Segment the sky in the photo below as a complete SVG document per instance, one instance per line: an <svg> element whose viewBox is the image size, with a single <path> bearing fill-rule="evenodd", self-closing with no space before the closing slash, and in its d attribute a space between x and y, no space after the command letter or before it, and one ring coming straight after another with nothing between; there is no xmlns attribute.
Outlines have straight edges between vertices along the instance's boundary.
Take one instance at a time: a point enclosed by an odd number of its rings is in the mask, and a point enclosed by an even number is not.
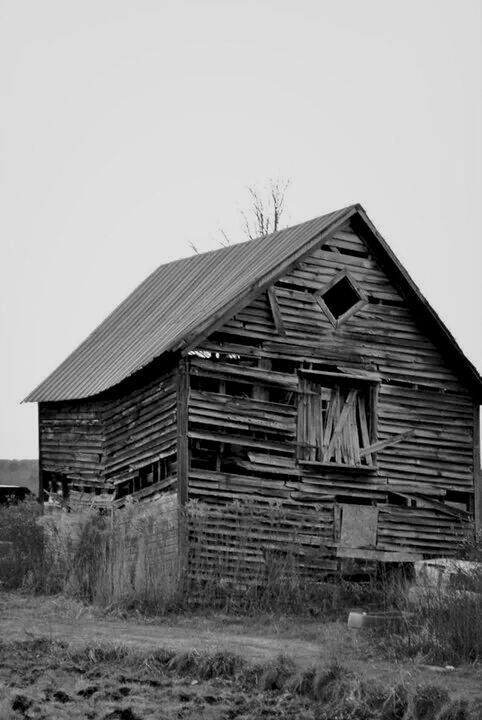
<svg viewBox="0 0 482 720"><path fill-rule="evenodd" d="M20 403L144 277L160 264L192 253L191 242L201 251L219 247L222 228L233 242L244 239L240 211L248 205L247 186L263 187L272 178L290 179L284 224L294 224L359 201L479 371L482 367L481 201L482 197L482 5L479 0L236 0L70 0L0 0L0 419L0 458L37 457L37 405Z"/></svg>

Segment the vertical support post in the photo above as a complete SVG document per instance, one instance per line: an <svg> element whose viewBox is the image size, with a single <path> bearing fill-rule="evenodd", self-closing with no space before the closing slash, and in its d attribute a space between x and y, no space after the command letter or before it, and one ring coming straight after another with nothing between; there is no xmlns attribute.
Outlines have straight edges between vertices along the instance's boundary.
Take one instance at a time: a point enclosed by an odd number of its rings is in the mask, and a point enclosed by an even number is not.
<svg viewBox="0 0 482 720"><path fill-rule="evenodd" d="M368 427L371 444L375 444L378 440L378 411L379 391L380 387L377 382L370 387L370 398L368 410L369 410Z"/></svg>
<svg viewBox="0 0 482 720"><path fill-rule="evenodd" d="M475 529L477 533L482 532L482 484L481 457L480 434L480 408L478 403L474 403L474 409L473 432L473 454L474 476L474 511Z"/></svg>
<svg viewBox="0 0 482 720"><path fill-rule="evenodd" d="M41 404L39 401L38 406L38 476L39 480L38 489L38 501L41 505L43 510L44 502L44 475L42 459L41 429Z"/></svg>
<svg viewBox="0 0 482 720"><path fill-rule="evenodd" d="M185 505L188 499L189 452L188 427L189 374L187 360L183 358L179 361L177 379L177 465L178 487L178 500L181 507Z"/></svg>
<svg viewBox="0 0 482 720"><path fill-rule="evenodd" d="M254 384L253 389L253 398L257 400L261 400L265 401L268 400L268 389L264 386ZM258 367L263 370L271 370L271 359L263 357L258 358Z"/></svg>
<svg viewBox="0 0 482 720"><path fill-rule="evenodd" d="M267 292L268 299L275 327L277 331L279 336L286 336L286 331L284 325L283 319L276 294L273 286L271 286Z"/></svg>
<svg viewBox="0 0 482 720"><path fill-rule="evenodd" d="M189 469L190 462L189 453L188 422L189 414L189 367L187 359L182 357L178 365L176 387L177 395L177 493L178 505L177 509L178 525L178 585L182 592L187 575L189 527L184 507L188 499L188 491Z"/></svg>

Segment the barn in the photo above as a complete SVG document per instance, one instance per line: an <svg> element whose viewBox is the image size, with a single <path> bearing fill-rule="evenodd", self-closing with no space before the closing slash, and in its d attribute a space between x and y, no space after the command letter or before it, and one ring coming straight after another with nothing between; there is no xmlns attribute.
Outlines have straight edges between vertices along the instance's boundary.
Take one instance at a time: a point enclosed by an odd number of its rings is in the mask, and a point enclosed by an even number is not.
<svg viewBox="0 0 482 720"><path fill-rule="evenodd" d="M360 206L354 205L261 238L168 263L155 270L26 400L39 403L40 499L56 497L72 511L88 506L114 510L133 500L155 502L175 513L193 499L222 511L228 531L233 501L256 503L261 510L268 503L276 503L306 520L306 536L317 570L329 569L340 558L398 561L453 554L461 537L482 523L479 427L479 406L482 396L482 379Z"/></svg>

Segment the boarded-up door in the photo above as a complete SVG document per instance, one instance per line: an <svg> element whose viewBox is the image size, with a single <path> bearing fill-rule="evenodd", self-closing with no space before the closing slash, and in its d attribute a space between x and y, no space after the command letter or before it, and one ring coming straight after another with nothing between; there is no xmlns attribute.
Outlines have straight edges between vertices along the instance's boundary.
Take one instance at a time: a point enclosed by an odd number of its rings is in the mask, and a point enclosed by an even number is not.
<svg viewBox="0 0 482 720"><path fill-rule="evenodd" d="M340 547L354 549L358 548L371 549L375 548L377 541L378 508L372 506L352 504L354 505L344 504L342 508L340 540Z"/></svg>

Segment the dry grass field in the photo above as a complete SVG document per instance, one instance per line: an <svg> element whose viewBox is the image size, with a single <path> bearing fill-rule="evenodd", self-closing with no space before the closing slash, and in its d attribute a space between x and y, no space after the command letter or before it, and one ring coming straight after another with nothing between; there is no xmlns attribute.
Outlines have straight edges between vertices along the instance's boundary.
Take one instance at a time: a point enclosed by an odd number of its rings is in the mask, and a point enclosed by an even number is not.
<svg viewBox="0 0 482 720"><path fill-rule="evenodd" d="M421 659L397 663L386 659L365 635L347 628L344 622L323 623L303 618L262 616L257 619L210 614L179 614L161 618L119 617L62 597L44 597L1 592L0 598L0 720L26 718L116 718L133 719L216 718L309 718L323 720L461 720L482 718L482 671L479 665L463 665L443 675L426 667Z"/></svg>
<svg viewBox="0 0 482 720"><path fill-rule="evenodd" d="M266 566L264 575L247 587L241 576L227 586L223 581L223 564L198 569L172 594L169 569L158 557L166 529L152 509L129 509L116 524L94 513L75 518L63 513L41 516L37 505L29 502L0 508L0 538L13 544L0 563L0 720L27 718L118 718L144 720L151 718L245 718L310 718L314 720L482 720L482 577L462 576L451 590L423 596L415 605L410 602L406 576L386 573L360 583L339 577L313 587L300 576L292 552ZM348 611L356 608L395 611L404 622L370 633L347 628ZM473 559L480 559L481 543L468 547ZM240 541L240 557L249 547ZM243 540L249 540L249 522Z"/></svg>

